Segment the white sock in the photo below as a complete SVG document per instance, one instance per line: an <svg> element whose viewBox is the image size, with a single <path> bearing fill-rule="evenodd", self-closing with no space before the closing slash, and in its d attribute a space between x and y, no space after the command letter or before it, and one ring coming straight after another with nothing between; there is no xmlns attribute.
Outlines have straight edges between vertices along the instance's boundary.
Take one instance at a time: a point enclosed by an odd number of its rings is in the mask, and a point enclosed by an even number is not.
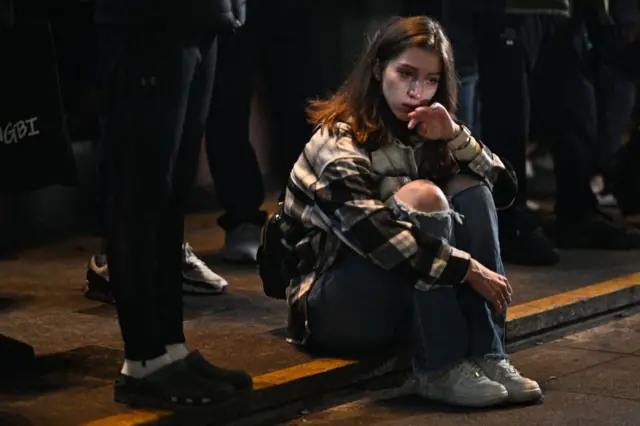
<svg viewBox="0 0 640 426"><path fill-rule="evenodd" d="M185 343L180 343L178 344L173 344L165 346L167 353L172 361L178 361L183 359L190 353Z"/></svg>
<svg viewBox="0 0 640 426"><path fill-rule="evenodd" d="M133 361L125 359L121 372L124 375L136 378L143 378L164 367L174 362L168 354L164 354L159 357L150 360L142 361Z"/></svg>

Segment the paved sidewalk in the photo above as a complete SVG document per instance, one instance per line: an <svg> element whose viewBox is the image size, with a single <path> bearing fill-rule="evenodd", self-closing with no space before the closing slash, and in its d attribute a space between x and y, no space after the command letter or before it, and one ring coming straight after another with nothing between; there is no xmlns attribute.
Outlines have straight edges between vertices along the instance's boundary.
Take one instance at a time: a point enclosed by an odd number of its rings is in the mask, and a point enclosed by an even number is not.
<svg viewBox="0 0 640 426"><path fill-rule="evenodd" d="M467 410L450 407L411 396L398 396L396 391L373 392L359 400L316 413L288 422L285 426L343 426L360 425L391 426L421 426L425 425L452 426L466 425L493 426L640 426L640 314L635 314L546 344L516 353L512 358L514 363L522 373L539 381L545 392L545 403L521 407L511 406L488 410Z"/></svg>
<svg viewBox="0 0 640 426"><path fill-rule="evenodd" d="M112 381L121 366L123 352L114 307L85 299L81 293L87 261L99 244L94 238L75 237L25 250L16 257L0 261L0 332L33 345L39 358L36 375L10 382L0 378L0 426L75 426L84 424L130 426L147 420L168 421L163 414L131 409L113 402ZM239 413L253 412L332 392L367 377L406 368L407 363L375 359L360 361L314 357L299 351L285 342L286 307L284 302L265 298L255 267L235 267L222 263L218 252L223 243L223 235L215 223L216 215L206 213L190 215L187 225L187 240L210 266L229 280L229 293L220 297L185 297L186 317L185 325L189 346L200 349L207 358L222 366L245 369L254 377L257 390L248 402L240 402ZM514 304L509 314L508 337L512 340L566 322L601 313L640 301L640 252L609 253L592 251L563 252L562 262L554 268L507 267L515 292ZM222 419L212 414L213 424L219 424ZM200 426L191 422L186 426Z"/></svg>

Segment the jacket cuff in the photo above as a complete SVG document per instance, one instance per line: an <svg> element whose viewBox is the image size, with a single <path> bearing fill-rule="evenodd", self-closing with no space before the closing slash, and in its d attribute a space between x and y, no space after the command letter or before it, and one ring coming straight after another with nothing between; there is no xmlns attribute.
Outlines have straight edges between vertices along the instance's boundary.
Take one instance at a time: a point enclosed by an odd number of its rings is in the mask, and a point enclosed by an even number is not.
<svg viewBox="0 0 640 426"><path fill-rule="evenodd" d="M438 280L444 283L451 283L455 285L463 282L466 278L470 266L471 258L470 254L458 249L451 247L451 252L447 264Z"/></svg>
<svg viewBox="0 0 640 426"><path fill-rule="evenodd" d="M455 158L461 161L470 161L477 156L482 147L471 134L470 130L464 126L462 126L462 130L458 136L447 143Z"/></svg>

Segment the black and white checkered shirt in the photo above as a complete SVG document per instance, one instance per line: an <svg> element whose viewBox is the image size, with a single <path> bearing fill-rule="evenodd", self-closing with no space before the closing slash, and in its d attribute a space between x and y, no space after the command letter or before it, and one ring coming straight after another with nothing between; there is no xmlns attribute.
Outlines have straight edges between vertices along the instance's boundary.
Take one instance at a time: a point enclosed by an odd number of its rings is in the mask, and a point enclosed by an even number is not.
<svg viewBox="0 0 640 426"><path fill-rule="evenodd" d="M341 246L345 244L383 269L393 271L415 283L416 290L427 290L433 285L454 285L464 280L470 263L470 255L453 247L441 239L417 232L414 225L396 218L385 203L399 188L416 179L431 179L419 173L423 147L428 141L420 141L410 145L397 141L370 152L354 141L346 124L342 124L332 137L327 130L318 130L307 144L291 173L284 201L284 212L290 219L284 226L285 235L291 234L291 227L304 227L307 231L300 241L291 241L295 247L296 265L287 292L288 302L291 308L289 324L291 340L295 343L304 343L309 334L306 324L306 297L318 277L332 265ZM517 190L517 181L512 170L478 141L464 128L462 133L449 143L460 173L468 173L484 181L493 191L497 207L504 207L511 204Z"/></svg>

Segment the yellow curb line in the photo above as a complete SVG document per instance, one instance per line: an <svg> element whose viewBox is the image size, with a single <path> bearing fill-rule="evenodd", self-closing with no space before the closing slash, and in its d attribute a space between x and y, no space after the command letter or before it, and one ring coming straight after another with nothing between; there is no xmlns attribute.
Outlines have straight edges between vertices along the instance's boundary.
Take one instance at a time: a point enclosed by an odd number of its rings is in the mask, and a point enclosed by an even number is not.
<svg viewBox="0 0 640 426"><path fill-rule="evenodd" d="M610 280L514 306L509 309L506 320L510 321L538 314L546 311L575 303L584 300L616 292L623 289L640 285L640 272L630 275ZM308 377L314 376L354 364L359 361L328 358L320 358L312 361L268 373L254 377L254 390L261 390L281 385ZM107 417L87 423L81 426L133 426L171 416L171 411L138 410Z"/></svg>
<svg viewBox="0 0 640 426"><path fill-rule="evenodd" d="M640 285L640 273L635 273L629 275L609 280L562 293L524 303L510 307L507 313L507 320L510 321L537 314L553 309L573 304L580 301L613 293L626 288L634 287Z"/></svg>

